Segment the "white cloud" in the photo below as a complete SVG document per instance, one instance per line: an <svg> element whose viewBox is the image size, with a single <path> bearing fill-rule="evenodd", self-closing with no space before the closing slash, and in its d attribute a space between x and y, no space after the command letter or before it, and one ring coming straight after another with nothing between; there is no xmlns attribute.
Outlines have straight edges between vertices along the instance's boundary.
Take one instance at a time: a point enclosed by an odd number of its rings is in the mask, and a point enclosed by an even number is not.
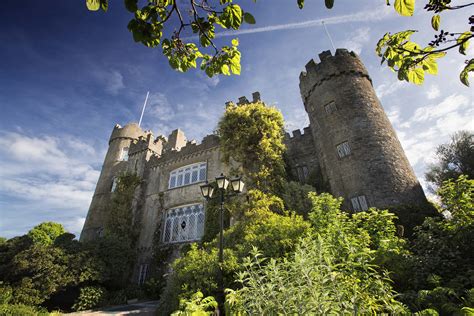
<svg viewBox="0 0 474 316"><path fill-rule="evenodd" d="M351 51L353 51L360 55L362 51L362 48L369 42L370 38L370 33L371 29L368 27L363 27L349 33L347 38L342 42L340 46L345 48Z"/></svg>
<svg viewBox="0 0 474 316"><path fill-rule="evenodd" d="M18 205L23 205L25 213L33 214L37 218L55 220L64 224L75 234L80 233L80 227L78 218L83 218L87 212L100 172L94 168L92 164L97 164L103 159L92 146L76 138L68 136L59 137L43 136L36 137L18 133L6 132L0 134L0 146L4 149L0 154L1 167L0 172L0 193L7 198L18 202L7 206L2 206L2 214L5 220L0 226L2 231L7 231L7 223L24 221L22 217L18 217L17 210ZM34 226L39 223L30 223Z"/></svg>
<svg viewBox="0 0 474 316"><path fill-rule="evenodd" d="M400 89L405 86L406 83L402 81L396 81L388 83L384 83L379 85L375 88L376 93L379 99L381 99L392 94Z"/></svg>
<svg viewBox="0 0 474 316"><path fill-rule="evenodd" d="M472 104L472 100L465 95L459 94L453 94L443 98L440 102L417 108L412 116L408 120L404 121L400 118L400 113L398 108L394 108L388 112L389 117L396 128L399 139L411 164L414 168L419 178L423 179L427 166L435 161L435 150L437 146L448 141L450 136L454 133L460 130L474 130L474 107ZM427 181L421 181L424 188L429 189Z"/></svg>
<svg viewBox="0 0 474 316"><path fill-rule="evenodd" d="M447 97L440 103L417 108L412 119L413 121L417 122L424 121L441 117L451 112L458 111L462 109L472 105L469 104L469 100L466 96L458 94L454 94Z"/></svg>
<svg viewBox="0 0 474 316"><path fill-rule="evenodd" d="M99 83L102 84L106 92L112 95L117 95L125 86L123 80L123 75L119 71L111 69L94 69L92 74Z"/></svg>
<svg viewBox="0 0 474 316"><path fill-rule="evenodd" d="M167 121L172 120L175 115L175 111L169 102L166 95L164 93L156 92L150 94L148 101L149 114L158 120Z"/></svg>
<svg viewBox="0 0 474 316"><path fill-rule="evenodd" d="M438 86L434 84L430 86L429 90L427 90L426 94L427 98L431 100L434 99L438 98L441 94L441 93Z"/></svg>

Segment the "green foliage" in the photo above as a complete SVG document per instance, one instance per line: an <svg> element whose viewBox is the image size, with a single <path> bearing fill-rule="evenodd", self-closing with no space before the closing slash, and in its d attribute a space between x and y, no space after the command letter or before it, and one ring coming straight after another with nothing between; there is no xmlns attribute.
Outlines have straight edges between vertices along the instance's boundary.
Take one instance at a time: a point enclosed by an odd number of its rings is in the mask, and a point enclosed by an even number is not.
<svg viewBox="0 0 474 316"><path fill-rule="evenodd" d="M236 311L251 315L291 314L306 315L310 314L321 315L333 314L338 315L355 313L366 314L386 313L399 314L405 311L402 305L395 300L395 294L391 289L388 279L385 275L378 272L371 264L373 258L370 252L359 248L351 244L347 244L351 256L341 265L337 254L329 241L319 234L312 238L305 238L299 243L293 255L281 260L270 259L265 261L256 250L244 263L245 270L238 274L238 281L242 284L242 288L235 291L228 291L228 298L236 308Z"/></svg>
<svg viewBox="0 0 474 316"><path fill-rule="evenodd" d="M104 299L106 294L105 290L101 287L95 286L87 286L80 289L80 294L78 298L73 306L73 310L78 311L88 310L100 305L100 304Z"/></svg>
<svg viewBox="0 0 474 316"><path fill-rule="evenodd" d="M74 238L74 234L64 233L58 237L56 232L58 227L62 229L61 225L54 223L45 223L37 226L27 235L10 239L0 246L0 279L10 283L6 290L0 285L0 292L4 302L8 299L10 304L16 304L18 308L24 308L19 305L37 306L43 304L54 296L64 291L75 288L81 284L99 282L105 269L101 261ZM33 242L29 235L34 230L33 236L54 236L46 238L39 238L40 242ZM37 231L54 231L50 234L41 234ZM12 295L8 298L10 291Z"/></svg>
<svg viewBox="0 0 474 316"><path fill-rule="evenodd" d="M472 306L473 302L471 290L474 286L474 247L472 243L474 239L474 180L468 180L465 176L461 176L457 181L449 180L438 191L442 203L440 212L444 213L446 217L428 218L424 221L423 225L416 229L412 249L413 253L409 258L411 263L410 274L410 284L403 294L403 300L409 304L414 310L421 310L427 308L435 309L442 314L460 314L463 306Z"/></svg>
<svg viewBox="0 0 474 316"><path fill-rule="evenodd" d="M395 9L400 15L405 16L412 16L414 12L415 4L415 0L395 0L394 7Z"/></svg>
<svg viewBox="0 0 474 316"><path fill-rule="evenodd" d="M199 316L214 315L217 309L218 304L216 300L212 296L204 297L203 293L198 291L198 292L194 293L189 300L184 299L180 301L180 310L176 311L170 315L175 316L189 316L187 315Z"/></svg>
<svg viewBox="0 0 474 316"><path fill-rule="evenodd" d="M218 129L224 161L228 163L233 160L241 165L246 176L245 180L248 187L255 188L264 192L278 192L281 188L285 174L283 157L282 157L285 147L283 140L284 135L283 130L283 117L280 111L273 107L269 107L260 101L256 103L237 105L231 103L227 106L224 115L219 122Z"/></svg>
<svg viewBox="0 0 474 316"><path fill-rule="evenodd" d="M59 315L59 313L50 313L44 309L40 309L33 306L30 306L22 304L0 304L0 315L3 316L42 316L55 315Z"/></svg>
<svg viewBox="0 0 474 316"><path fill-rule="evenodd" d="M382 58L382 64L386 61L390 69L398 73L398 79L417 84L423 84L425 73L436 75L438 71L438 67L437 60L445 56L448 51L458 47L460 54L465 54L470 41L474 36L472 27L469 31L458 33L450 32L443 30L424 48L420 45L410 40L411 35L417 31L412 30L408 30L392 34L388 32L379 41L376 47L376 52L378 56ZM447 10L455 10L464 8L473 4L461 5L452 5L451 1L437 0L428 0L424 9L428 11L434 11L431 21L432 28L437 31L440 27L441 19L440 13ZM413 16L415 5L415 0L395 0L394 6L398 13L404 16ZM468 73L474 71L471 61L466 61L466 66L460 74L460 79L463 84L469 87L468 77ZM454 41L456 44L449 46L447 44ZM445 45L445 47L437 48L441 45Z"/></svg>
<svg viewBox="0 0 474 316"><path fill-rule="evenodd" d="M469 178L474 180L474 133L467 131L459 131L452 136L450 143L439 145L436 150L437 162L429 167L429 169L425 176L426 180L438 187L442 185L444 181L457 178L463 174Z"/></svg>
<svg viewBox="0 0 474 316"><path fill-rule="evenodd" d="M244 261L245 270L238 272L238 280L243 286L237 290L228 290L227 302L233 312L239 312L243 314L323 314L368 314L385 313L398 314L407 312L402 304L396 301L396 293L392 290L387 273L380 270L374 263L389 264L387 258L406 252L404 241L395 235L394 216L386 211L379 212L372 210L366 213L358 213L352 217L340 210L342 199L335 198L328 194L308 193L314 207L308 217L313 226L312 233L298 242L295 250L286 257L264 259L261 253L254 248L252 256Z"/></svg>
<svg viewBox="0 0 474 316"><path fill-rule="evenodd" d="M131 270L136 258L136 250L130 247L129 240L123 237L111 236L105 236L105 237L92 241L83 246L87 249L86 255L87 253L99 263L96 269L99 273L100 277L100 282L108 288L106 289L115 290L124 289L128 283Z"/></svg>
<svg viewBox="0 0 474 316"><path fill-rule="evenodd" d="M311 201L308 197L309 192L314 192L315 190L312 186L305 184L301 184L297 182L292 181L284 183L282 192L281 197L283 199L286 209L293 211L307 219L307 216L312 207Z"/></svg>
<svg viewBox="0 0 474 316"><path fill-rule="evenodd" d="M234 288L238 285L234 281L235 273L242 268L242 262L254 245L262 249L265 255L277 258L283 256L294 250L298 239L306 234L310 225L300 217L284 211L283 201L275 196L268 195L252 189L249 193L249 204L240 204L240 210L232 210L241 214L237 223L225 231L224 238L224 262L222 266L224 283L226 288ZM217 238L211 242L205 243L200 247L194 243L189 251L172 264L173 272L170 276L168 286L162 299L169 306L162 306L161 311L165 314L178 308L178 298L188 298L197 291L201 291L206 295L216 295L217 288L218 256L218 243Z"/></svg>
<svg viewBox="0 0 474 316"><path fill-rule="evenodd" d="M139 224L135 219L132 210L134 199L135 190L142 180L137 175L130 173L125 173L118 176L117 187L108 206L106 211L109 214L106 229L106 235L113 237L118 237L124 239L121 241L127 241L131 248L138 238L139 230Z"/></svg>
<svg viewBox="0 0 474 316"><path fill-rule="evenodd" d="M58 237L66 232L64 228L61 224L52 222L43 222L32 229L28 232L28 236L31 238L34 243L40 243L44 245L51 245L55 240Z"/></svg>

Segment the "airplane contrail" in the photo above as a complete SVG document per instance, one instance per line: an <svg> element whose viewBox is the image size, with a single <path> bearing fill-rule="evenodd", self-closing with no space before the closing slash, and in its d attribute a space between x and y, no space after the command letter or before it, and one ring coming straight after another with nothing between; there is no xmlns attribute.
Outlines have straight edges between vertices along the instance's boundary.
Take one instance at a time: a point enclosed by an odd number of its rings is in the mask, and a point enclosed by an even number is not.
<svg viewBox="0 0 474 316"><path fill-rule="evenodd" d="M339 24L353 22L361 22L378 21L384 19L392 10L383 7L381 8L368 11L363 11L351 14L322 18L300 22L283 24L273 25L246 29L242 29L234 31L226 31L218 32L215 34L215 38L241 35L275 31L306 28L318 26L322 26L323 20L326 25L333 24ZM186 40L197 39L197 35L183 38Z"/></svg>

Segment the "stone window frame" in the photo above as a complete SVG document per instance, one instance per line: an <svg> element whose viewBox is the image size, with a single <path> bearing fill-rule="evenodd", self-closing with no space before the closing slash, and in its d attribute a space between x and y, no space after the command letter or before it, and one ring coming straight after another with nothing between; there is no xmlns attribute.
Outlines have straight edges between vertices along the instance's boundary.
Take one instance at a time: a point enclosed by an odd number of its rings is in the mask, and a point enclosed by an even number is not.
<svg viewBox="0 0 474 316"><path fill-rule="evenodd" d="M298 178L299 182L305 182L307 179L309 175L309 170L307 166L305 165L299 165L297 166L296 167L296 175Z"/></svg>
<svg viewBox="0 0 474 316"><path fill-rule="evenodd" d="M171 244L176 243L191 242L200 240L204 234L205 216L205 208L203 203L194 203L171 208L166 211L164 216L162 237L161 239L164 244Z"/></svg>
<svg viewBox="0 0 474 316"><path fill-rule="evenodd" d="M187 165L175 169L170 172L168 182L168 189L172 189L185 186L202 182L206 181L207 177L207 162L199 162Z"/></svg>
<svg viewBox="0 0 474 316"><path fill-rule="evenodd" d="M369 205L367 201L367 199L365 195L358 195L360 196L355 196L350 199L352 206L354 212L361 212L366 211L369 209Z"/></svg>
<svg viewBox="0 0 474 316"><path fill-rule="evenodd" d="M110 188L110 192L112 193L116 191L118 183L118 177L114 176L112 179L111 187Z"/></svg>
<svg viewBox="0 0 474 316"><path fill-rule="evenodd" d="M338 110L337 106L334 100L331 101L327 103L323 106L326 114L329 115L330 115Z"/></svg>
<svg viewBox="0 0 474 316"><path fill-rule="evenodd" d="M124 147L121 149L119 161L128 161L129 157L129 147Z"/></svg>
<svg viewBox="0 0 474 316"><path fill-rule="evenodd" d="M341 159L351 155L352 154L352 150L350 146L348 141L343 141L345 142L342 142L337 145L336 146L336 151L339 158Z"/></svg>

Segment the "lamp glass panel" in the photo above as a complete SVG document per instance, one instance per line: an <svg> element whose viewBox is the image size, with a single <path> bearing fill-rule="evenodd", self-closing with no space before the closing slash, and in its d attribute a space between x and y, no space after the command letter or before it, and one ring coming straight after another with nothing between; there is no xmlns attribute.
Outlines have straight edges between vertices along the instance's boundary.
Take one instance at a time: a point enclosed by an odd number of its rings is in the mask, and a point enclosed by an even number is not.
<svg viewBox="0 0 474 316"><path fill-rule="evenodd" d="M238 192L242 191L240 189L240 178L236 178L229 180L231 181L232 189L234 192Z"/></svg>
<svg viewBox="0 0 474 316"><path fill-rule="evenodd" d="M216 177L217 187L220 189L226 189L229 183L228 179L224 176L219 176L221 177Z"/></svg>
<svg viewBox="0 0 474 316"><path fill-rule="evenodd" d="M208 198L212 198L214 190L214 187L213 186L209 186L209 189Z"/></svg>
<svg viewBox="0 0 474 316"><path fill-rule="evenodd" d="M201 186L200 185L202 196L206 198L209 197L210 185L206 184Z"/></svg>

